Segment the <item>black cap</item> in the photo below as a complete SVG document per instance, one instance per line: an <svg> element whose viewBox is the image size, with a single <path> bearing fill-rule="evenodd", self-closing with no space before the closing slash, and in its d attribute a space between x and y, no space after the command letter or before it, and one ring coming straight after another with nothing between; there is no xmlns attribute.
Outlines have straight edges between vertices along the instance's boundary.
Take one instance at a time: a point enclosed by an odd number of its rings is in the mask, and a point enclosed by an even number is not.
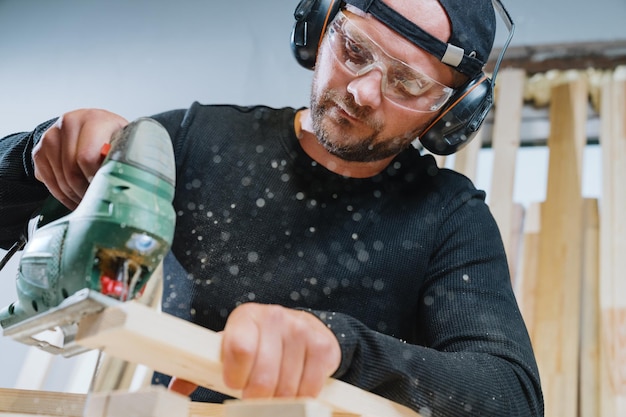
<svg viewBox="0 0 626 417"><path fill-rule="evenodd" d="M447 43L439 40L391 8L381 0L345 0L345 2L371 14L383 23L416 45L430 53L442 62L452 67L471 78L475 77L482 72L493 46L496 30L496 24L494 8L491 0L439 0L450 20L452 29L450 38Z"/></svg>

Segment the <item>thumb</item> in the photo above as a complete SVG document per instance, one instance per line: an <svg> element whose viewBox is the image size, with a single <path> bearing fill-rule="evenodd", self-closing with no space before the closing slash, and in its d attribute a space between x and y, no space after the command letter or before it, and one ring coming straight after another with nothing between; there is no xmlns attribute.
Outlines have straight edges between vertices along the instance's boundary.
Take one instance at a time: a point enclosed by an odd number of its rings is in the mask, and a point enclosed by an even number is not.
<svg viewBox="0 0 626 417"><path fill-rule="evenodd" d="M174 377L172 377L168 386L168 389L183 395L187 396L191 395L197 388L199 386L188 381Z"/></svg>

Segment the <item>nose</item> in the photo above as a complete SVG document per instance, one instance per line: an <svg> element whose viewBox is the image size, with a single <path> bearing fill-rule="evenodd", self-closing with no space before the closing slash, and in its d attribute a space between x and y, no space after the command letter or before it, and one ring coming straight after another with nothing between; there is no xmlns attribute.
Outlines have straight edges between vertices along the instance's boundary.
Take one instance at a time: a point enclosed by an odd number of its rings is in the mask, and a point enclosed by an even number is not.
<svg viewBox="0 0 626 417"><path fill-rule="evenodd" d="M359 73L347 86L347 91L352 94L356 103L360 106L367 106L372 108L376 108L380 106L382 102L382 83L384 76L383 71L379 68L375 66L371 66L367 71Z"/></svg>

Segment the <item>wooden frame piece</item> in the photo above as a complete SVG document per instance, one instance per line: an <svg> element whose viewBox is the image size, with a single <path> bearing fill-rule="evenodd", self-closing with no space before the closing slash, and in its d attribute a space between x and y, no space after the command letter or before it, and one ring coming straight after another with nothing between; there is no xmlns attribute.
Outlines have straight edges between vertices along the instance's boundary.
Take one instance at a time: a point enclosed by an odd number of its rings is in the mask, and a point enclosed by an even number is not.
<svg viewBox="0 0 626 417"><path fill-rule="evenodd" d="M63 393L35 390L13 389L0 389L0 416L5 415L35 415L57 417L82 417L86 396L82 394Z"/></svg>
<svg viewBox="0 0 626 417"><path fill-rule="evenodd" d="M552 91L551 114L551 130L548 142L550 153L546 202L541 205L538 259L535 308L532 338L544 390L545 412L547 416L578 417L581 291L582 279L583 212L582 185L582 153L586 142L585 129L587 110L587 87L584 79L580 78L555 86Z"/></svg>
<svg viewBox="0 0 626 417"><path fill-rule="evenodd" d="M599 288L600 284L599 275L599 230L598 199L584 199L584 237L583 260L583 273L581 297L582 306L581 317L580 360L579 417L594 417L603 415L600 410L599 373L599 355L600 323Z"/></svg>
<svg viewBox="0 0 626 417"><path fill-rule="evenodd" d="M149 387L135 392L115 391L108 393L102 393L92 394L91 398L85 394L80 394L46 391L0 388L0 417L32 416L59 417L87 417L100 416L106 412L107 405L102 403L107 399L118 404L114 407L137 404L146 401L149 405L138 413L131 414L136 417L144 416L150 404L164 404L169 411L175 407L183 411L172 414L167 417L184 417L185 409L188 417L224 417L227 407L245 409L251 413L245 417L258 417L255 400L233 400L223 404L192 402L185 397L181 400L180 395L167 391L164 387ZM360 417L354 414L334 411L331 417ZM309 403L315 400L307 399L290 400L292 409L298 403ZM318 406L307 405L309 412L315 411L323 407L318 401ZM270 400L278 406L285 405L286 400ZM131 415L128 408L124 408L124 413L118 415ZM86 409L86 403L91 407L90 411ZM309 413L309 417L320 417ZM87 412L96 414L85 414Z"/></svg>
<svg viewBox="0 0 626 417"><path fill-rule="evenodd" d="M107 354L135 363L140 363L165 374L172 375L236 398L241 398L241 393L226 386L222 379L222 365L220 359L221 338L220 334L173 316L159 312L131 300L118 307L107 308L103 312L85 317L80 323L76 339L78 344L93 349L101 349ZM329 405L335 411L341 411L371 417L416 417L420 415L409 408L341 381L329 378L317 400Z"/></svg>
<svg viewBox="0 0 626 417"><path fill-rule="evenodd" d="M137 392L116 391L108 393L95 393L87 397L83 417L120 417L124 416L143 417L166 417L187 416L189 413L189 398L169 390L161 386L153 386Z"/></svg>
<svg viewBox="0 0 626 417"><path fill-rule="evenodd" d="M258 400L229 400L224 403L223 417L322 417L332 417L332 411L329 407L313 399L297 399L293 400L271 399L262 399Z"/></svg>
<svg viewBox="0 0 626 417"><path fill-rule="evenodd" d="M624 298L626 283L623 272L626 268L626 189L622 182L626 174L626 123L624 116L626 109L626 66L604 75L601 85L600 115L601 119L602 174L603 180L602 199L600 207L600 318L600 416L621 416L626 414L626 351L624 347L626 339L626 302Z"/></svg>
<svg viewBox="0 0 626 417"><path fill-rule="evenodd" d="M526 81L526 75L523 70L515 69L503 69L498 76L498 87L496 91L493 132L492 133L493 161L491 190L488 203L501 232L503 242L507 256L510 261L510 268L511 278L514 282L517 268L517 258L519 231L521 224L520 216L516 216L517 209L513 199L517 156L521 140L521 117L524 100L524 88Z"/></svg>

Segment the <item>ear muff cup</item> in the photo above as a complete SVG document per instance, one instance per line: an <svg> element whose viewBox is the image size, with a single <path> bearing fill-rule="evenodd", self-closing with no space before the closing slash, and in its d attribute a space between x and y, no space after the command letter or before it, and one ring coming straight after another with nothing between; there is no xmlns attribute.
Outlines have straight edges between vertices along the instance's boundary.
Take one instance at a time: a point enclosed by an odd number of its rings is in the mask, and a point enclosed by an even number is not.
<svg viewBox="0 0 626 417"><path fill-rule="evenodd" d="M293 27L291 35L291 46L293 54L300 65L308 69L313 69L315 65L318 50L327 27L339 10L342 2L339 0L302 0L295 9L294 16L296 21Z"/></svg>
<svg viewBox="0 0 626 417"><path fill-rule="evenodd" d="M479 129L493 105L493 83L486 75L481 74L456 92L450 99L448 103L437 117L426 129L418 139L426 149L435 154L442 155L449 155L461 149L470 142Z"/></svg>

